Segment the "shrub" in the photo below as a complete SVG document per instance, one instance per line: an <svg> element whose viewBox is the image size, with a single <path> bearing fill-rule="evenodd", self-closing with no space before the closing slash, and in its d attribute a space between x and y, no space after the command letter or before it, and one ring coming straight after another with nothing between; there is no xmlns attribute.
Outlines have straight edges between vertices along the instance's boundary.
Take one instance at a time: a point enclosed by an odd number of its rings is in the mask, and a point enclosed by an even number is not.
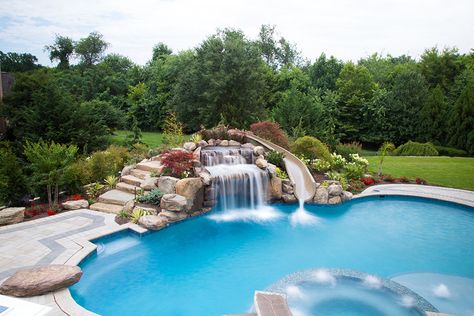
<svg viewBox="0 0 474 316"><path fill-rule="evenodd" d="M359 142L353 141L354 142L341 144L336 145L336 152L344 157L344 158L349 159L349 155L352 154L356 154L361 155L362 153L362 146Z"/></svg>
<svg viewBox="0 0 474 316"><path fill-rule="evenodd" d="M220 124L211 129L202 129L200 132L201 136L202 134L203 139L207 141L211 139L228 139L229 137L228 132L228 128L225 124Z"/></svg>
<svg viewBox="0 0 474 316"><path fill-rule="evenodd" d="M168 114L168 115L164 123L163 128L163 142L165 146L172 147L177 147L181 145L184 141L183 129L183 125L177 118L176 113L172 112Z"/></svg>
<svg viewBox="0 0 474 316"><path fill-rule="evenodd" d="M363 176L366 171L366 167L360 164L358 164L354 162L350 162L345 165L343 169L343 175L348 179L357 179Z"/></svg>
<svg viewBox="0 0 474 316"><path fill-rule="evenodd" d="M8 148L1 148L0 151L0 203L1 205L13 203L17 203L23 196L27 195L27 189L26 180L24 176L22 168L15 154Z"/></svg>
<svg viewBox="0 0 474 316"><path fill-rule="evenodd" d="M386 155L393 152L395 150L395 146L393 143L389 142L384 142L380 147L378 151L379 161L378 171L377 175L381 177L382 173L383 162Z"/></svg>
<svg viewBox="0 0 474 316"><path fill-rule="evenodd" d="M365 177L361 178L361 180L364 184L368 186L371 185L375 184L376 183L375 179L374 179L370 176Z"/></svg>
<svg viewBox="0 0 474 316"><path fill-rule="evenodd" d="M416 179L416 183L419 184L426 185L427 183L427 181L421 178L417 177Z"/></svg>
<svg viewBox="0 0 474 316"><path fill-rule="evenodd" d="M408 142L404 144L399 146L394 152L395 155L404 156L438 156L438 152L432 143L421 143L409 141Z"/></svg>
<svg viewBox="0 0 474 316"><path fill-rule="evenodd" d="M90 182L97 182L101 181L110 175L116 175L123 167L129 158L129 153L127 148L114 145L112 145L104 151L95 152L86 160L89 165L91 176Z"/></svg>
<svg viewBox="0 0 474 316"><path fill-rule="evenodd" d="M347 162L347 160L341 155L339 155L335 153L333 153L332 155L331 153L331 158L330 163L332 171L333 170L342 170L346 164Z"/></svg>
<svg viewBox="0 0 474 316"><path fill-rule="evenodd" d="M150 204L159 205L163 196L163 193L158 189L153 189L153 190L148 193L148 194L137 197L137 201L141 203Z"/></svg>
<svg viewBox="0 0 474 316"><path fill-rule="evenodd" d="M337 172L331 171L327 173L326 172L327 177L331 180L334 180L339 181L339 182L345 191L346 190L348 186L348 182L346 178L343 174Z"/></svg>
<svg viewBox="0 0 474 316"><path fill-rule="evenodd" d="M349 181L348 186L348 190L352 193L356 194L361 192L365 189L365 185L361 180L357 179L353 179Z"/></svg>
<svg viewBox="0 0 474 316"><path fill-rule="evenodd" d="M398 177L398 182L405 183L409 183L410 181L407 177L403 176L399 178Z"/></svg>
<svg viewBox="0 0 474 316"><path fill-rule="evenodd" d="M383 175L383 178L382 176L383 181L388 182L395 182L395 178L393 176L389 175Z"/></svg>
<svg viewBox="0 0 474 316"><path fill-rule="evenodd" d="M105 185L110 189L114 189L116 186L118 182L118 180L117 176L113 175L108 175L104 180Z"/></svg>
<svg viewBox="0 0 474 316"><path fill-rule="evenodd" d="M284 148L289 149L289 143L288 138L286 134L280 127L278 123L269 121L264 121L251 124L250 129L255 135L262 138L270 141L277 145L278 145Z"/></svg>
<svg viewBox="0 0 474 316"><path fill-rule="evenodd" d="M277 178L278 177L282 179L288 179L288 175L285 171L278 167L276 169Z"/></svg>
<svg viewBox="0 0 474 316"><path fill-rule="evenodd" d="M283 160L285 156L284 153L282 153L275 151L270 151L266 153L266 159L268 162L277 166L282 166Z"/></svg>
<svg viewBox="0 0 474 316"><path fill-rule="evenodd" d="M165 169L165 174L170 174L174 176L181 177L183 173L188 172L192 169L193 165L192 161L193 159L193 154L186 152L182 150L169 150L161 155L161 161Z"/></svg>
<svg viewBox="0 0 474 316"><path fill-rule="evenodd" d="M439 155L441 156L460 157L468 156L468 153L464 150L450 147L440 146L434 146L438 152Z"/></svg>
<svg viewBox="0 0 474 316"><path fill-rule="evenodd" d="M86 193L89 199L95 200L100 194L104 191L105 187L104 185L98 182L94 183L93 183L87 186Z"/></svg>
<svg viewBox="0 0 474 316"><path fill-rule="evenodd" d="M131 149L128 156L129 156L127 163L133 164L141 161L144 159L149 158L153 155L151 155L151 151L147 145L140 143L136 143L131 146Z"/></svg>
<svg viewBox="0 0 474 316"><path fill-rule="evenodd" d="M139 208L135 208L130 216L130 221L135 224L137 224L139 220L142 216L148 215L152 215L151 214L149 211Z"/></svg>
<svg viewBox="0 0 474 316"><path fill-rule="evenodd" d="M311 160L318 159L322 159L331 162L332 158L329 150L327 146L315 137L309 136L305 136L297 139L294 143L292 147L292 151L297 155L302 155Z"/></svg>
<svg viewBox="0 0 474 316"><path fill-rule="evenodd" d="M322 159L316 159L310 166L311 169L318 172L323 173L324 173L331 169L331 165L329 162Z"/></svg>

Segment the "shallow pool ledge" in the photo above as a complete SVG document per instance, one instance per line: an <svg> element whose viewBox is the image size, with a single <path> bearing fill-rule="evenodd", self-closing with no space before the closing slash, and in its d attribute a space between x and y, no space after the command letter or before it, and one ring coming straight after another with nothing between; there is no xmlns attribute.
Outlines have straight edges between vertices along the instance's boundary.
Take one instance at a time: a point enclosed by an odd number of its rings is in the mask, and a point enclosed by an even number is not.
<svg viewBox="0 0 474 316"><path fill-rule="evenodd" d="M66 265L79 265L80 262L93 253L97 249L96 245L92 243L93 240L122 231L129 230L133 231L139 234L143 234L149 231L148 230L135 224L127 223L116 228L98 233L90 234L81 239L73 240L83 248L76 253L65 262ZM86 309L77 303L72 296L68 288L66 288L54 292L53 295L56 303L61 310L68 315L93 316L99 316L99 314L94 313Z"/></svg>
<svg viewBox="0 0 474 316"><path fill-rule="evenodd" d="M401 196L406 196L419 197L445 201L451 202L472 207L474 207L474 191L465 190L443 187L412 184L382 184L369 187L359 194L354 196L354 198L361 198L369 196L380 196L384 195Z"/></svg>

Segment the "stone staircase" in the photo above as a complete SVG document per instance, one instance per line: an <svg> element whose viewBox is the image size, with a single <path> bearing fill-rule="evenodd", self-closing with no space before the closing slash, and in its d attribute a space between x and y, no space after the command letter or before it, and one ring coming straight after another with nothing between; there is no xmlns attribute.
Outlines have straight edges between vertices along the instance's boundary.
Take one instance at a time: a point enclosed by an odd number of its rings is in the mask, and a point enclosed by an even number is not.
<svg viewBox="0 0 474 316"><path fill-rule="evenodd" d="M156 156L149 160L140 162L133 168L121 175L120 182L117 183L116 188L108 191L99 196L96 203L90 205L90 209L101 212L117 214L124 209L124 206L129 202L135 199L136 193L140 191L148 180L152 179L152 173L161 174L163 167ZM145 186L145 191L148 191Z"/></svg>

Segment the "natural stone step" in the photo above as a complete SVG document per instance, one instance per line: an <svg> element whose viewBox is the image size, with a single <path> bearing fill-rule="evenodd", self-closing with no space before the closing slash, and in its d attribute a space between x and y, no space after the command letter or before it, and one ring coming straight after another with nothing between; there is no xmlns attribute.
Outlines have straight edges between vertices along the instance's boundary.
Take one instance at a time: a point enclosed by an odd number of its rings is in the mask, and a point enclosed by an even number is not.
<svg viewBox="0 0 474 316"><path fill-rule="evenodd" d="M124 205L129 201L134 200L135 196L136 195L115 189L104 193L98 198L98 202L107 203L109 204Z"/></svg>
<svg viewBox="0 0 474 316"><path fill-rule="evenodd" d="M129 184L134 186L138 186L139 187L143 181L143 180L136 177L132 175L121 176L121 181Z"/></svg>
<svg viewBox="0 0 474 316"><path fill-rule="evenodd" d="M132 169L130 173L131 175L143 180L148 177L151 177L151 172L138 169Z"/></svg>
<svg viewBox="0 0 474 316"><path fill-rule="evenodd" d="M152 161L154 160L151 161L141 162L136 165L136 168L141 170L158 173L159 174L161 173L164 167L159 161Z"/></svg>
<svg viewBox="0 0 474 316"><path fill-rule="evenodd" d="M134 194L141 189L140 188L140 187L123 182L119 182L116 187L118 190Z"/></svg>
<svg viewBox="0 0 474 316"><path fill-rule="evenodd" d="M91 205L90 204L90 209L93 210L101 212L117 214L121 211L123 210L123 206L98 202Z"/></svg>

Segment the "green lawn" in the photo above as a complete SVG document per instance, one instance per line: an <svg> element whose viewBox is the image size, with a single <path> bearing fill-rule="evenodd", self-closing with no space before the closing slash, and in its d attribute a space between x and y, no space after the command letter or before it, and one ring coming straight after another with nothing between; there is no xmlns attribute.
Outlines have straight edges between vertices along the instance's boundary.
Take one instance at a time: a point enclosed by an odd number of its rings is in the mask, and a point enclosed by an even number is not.
<svg viewBox="0 0 474 316"><path fill-rule="evenodd" d="M383 173L398 177L405 176L411 179L419 177L425 180L430 184L457 188L474 190L474 158L456 157L417 157L395 156L387 156L384 161L383 168ZM377 172L378 168L378 157L372 156L364 157L370 161L369 171L373 172Z"/></svg>
<svg viewBox="0 0 474 316"><path fill-rule="evenodd" d="M159 147L162 143L163 139L163 134L158 132L142 132L142 139L143 143L144 143L150 147L153 148ZM123 144L126 140L128 135L132 134L131 133L130 131L125 131L121 130L123 131L115 131L113 136L112 137L112 143Z"/></svg>

